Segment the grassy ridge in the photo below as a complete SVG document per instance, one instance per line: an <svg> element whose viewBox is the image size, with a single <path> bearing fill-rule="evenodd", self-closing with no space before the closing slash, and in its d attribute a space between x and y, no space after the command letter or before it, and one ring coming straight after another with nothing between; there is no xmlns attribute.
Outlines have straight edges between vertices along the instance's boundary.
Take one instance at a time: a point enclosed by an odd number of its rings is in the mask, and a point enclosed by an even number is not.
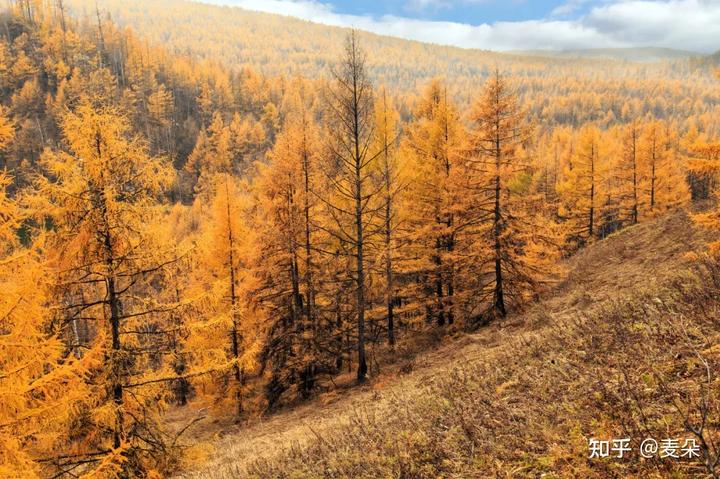
<svg viewBox="0 0 720 479"><path fill-rule="evenodd" d="M211 466L189 477L212 479L236 477L271 478L360 478L579 477L710 477L717 456L720 385L714 373L720 369L720 302L720 271L711 263L688 259L687 252L702 249L702 241L684 212L667 218L639 225L587 249L571 262L569 277L552 295L523 314L415 360L415 368L394 387L363 391L328 409L315 404L287 430L279 423L264 424L261 437L240 433L223 438ZM690 427L699 428L709 456L693 460L641 459L636 448L645 437L691 439ZM630 437L635 450L625 460L588 460L588 441L591 437L608 439Z"/></svg>

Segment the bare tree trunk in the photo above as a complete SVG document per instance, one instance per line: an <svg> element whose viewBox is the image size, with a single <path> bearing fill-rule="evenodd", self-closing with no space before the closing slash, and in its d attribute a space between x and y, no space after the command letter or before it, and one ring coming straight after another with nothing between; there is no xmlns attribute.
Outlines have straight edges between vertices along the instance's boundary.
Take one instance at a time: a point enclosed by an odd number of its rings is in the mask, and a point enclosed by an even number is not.
<svg viewBox="0 0 720 479"><path fill-rule="evenodd" d="M656 176L656 164L657 160L656 149L656 141L655 134L653 134L651 160L652 171L651 172L651 179L650 202L650 208L651 212L654 208L655 204Z"/></svg>
<svg viewBox="0 0 720 479"><path fill-rule="evenodd" d="M495 281L494 304L495 309L503 316L507 315L504 298L502 267L502 248L500 238L502 231L501 198L500 161L500 142L498 138L496 145L496 167L495 190L495 201L493 223L493 230L495 261Z"/></svg>
<svg viewBox="0 0 720 479"><path fill-rule="evenodd" d="M120 302L116 290L115 280L112 271L106 281L106 285L110 310L111 335L112 339L113 374L112 387L113 395L113 399L116 409L116 422L113 434L113 447L116 449L120 447L122 441L124 416L123 418L123 389L121 375L121 370L122 366L120 357L121 353L120 328ZM109 237L106 237L106 248L110 245Z"/></svg>
<svg viewBox="0 0 720 479"><path fill-rule="evenodd" d="M444 116L444 148L445 170L446 179L450 178L451 170L451 166L449 146L450 141L448 109L447 87L443 88L444 102L443 112ZM447 266L447 297L446 301L447 319L448 324L454 324L454 266L452 260ZM454 250L455 242L454 233L448 231L444 239L446 251L451 252ZM447 224L448 229L452 229L454 222L454 216L452 212L448 215Z"/></svg>
<svg viewBox="0 0 720 479"><path fill-rule="evenodd" d="M356 198L355 204L356 218L356 234L357 240L356 247L357 251L356 255L357 275L357 303L358 325L358 365L357 378L358 382L364 382L367 374L367 368L365 348L365 293L364 250L364 243L362 187L362 176L358 127L357 120L355 126L356 170L355 192ZM355 115L357 119L357 109Z"/></svg>
<svg viewBox="0 0 720 479"><path fill-rule="evenodd" d="M306 121L303 116L303 138L302 165L304 180L304 202L303 207L304 211L305 267L306 301L306 311L307 317L312 326L313 332L316 333L317 325L315 321L315 293L313 279L313 270L310 213L310 203L309 198L311 193L310 184L310 163L306 133Z"/></svg>

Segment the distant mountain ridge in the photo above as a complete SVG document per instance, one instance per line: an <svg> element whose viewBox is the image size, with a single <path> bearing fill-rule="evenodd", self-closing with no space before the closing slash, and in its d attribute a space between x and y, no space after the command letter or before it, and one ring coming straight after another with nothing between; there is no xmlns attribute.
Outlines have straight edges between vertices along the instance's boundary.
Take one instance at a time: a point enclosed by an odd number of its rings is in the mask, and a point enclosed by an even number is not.
<svg viewBox="0 0 720 479"><path fill-rule="evenodd" d="M347 29L276 14L253 11L234 6L221 6L189 0L66 0L65 4L78 16L87 18L92 22L96 15L96 7L121 25L130 26L151 41L168 46L173 50L199 58L219 61L231 67L253 66L268 74L300 74L313 78L328 65L333 63L342 50ZM568 60L585 59L600 62L632 61L645 63L662 60L683 61L700 55L694 52L655 47L606 49L501 51L461 48L421 42L361 31L366 50L371 53L370 63L382 73L376 76L391 83L440 76L448 78L482 78L496 67L532 75L549 67L560 70L578 67L568 64ZM603 74L625 76L625 65L602 66Z"/></svg>
<svg viewBox="0 0 720 479"><path fill-rule="evenodd" d="M597 59L627 61L638 62L653 62L671 60L680 60L698 57L704 57L705 55L697 52L667 48L653 47L637 47L635 48L604 48L582 49L556 50L528 50L510 51L506 53L520 55L566 59Z"/></svg>
<svg viewBox="0 0 720 479"><path fill-rule="evenodd" d="M631 55L633 49L619 50L610 55L602 50L582 54L567 52L502 52L437 45L360 31L359 36L367 55L368 73L377 86L384 85L392 92L414 95L433 78L445 78L454 100L467 103L477 92L478 87L496 69L516 78L523 93L550 105L570 105L574 89L593 90L597 81L605 82L603 93L615 95L614 104L622 104L627 98L627 90L622 83L627 80L667 84L668 80L686 81L694 74L705 89L708 72L696 72L697 62L693 53L662 49L642 49ZM63 0L69 11L91 28L96 28L97 12L121 25L130 27L151 44L162 45L171 52L187 56L198 61L209 61L239 71L247 67L267 77L286 77L302 76L312 79L326 78L342 52L349 29L315 23L293 17L183 0ZM650 57L661 57L668 60L649 62ZM612 110L612 104L607 104L598 112ZM671 96L673 92L662 90L662 95ZM639 57L643 61L627 61Z"/></svg>

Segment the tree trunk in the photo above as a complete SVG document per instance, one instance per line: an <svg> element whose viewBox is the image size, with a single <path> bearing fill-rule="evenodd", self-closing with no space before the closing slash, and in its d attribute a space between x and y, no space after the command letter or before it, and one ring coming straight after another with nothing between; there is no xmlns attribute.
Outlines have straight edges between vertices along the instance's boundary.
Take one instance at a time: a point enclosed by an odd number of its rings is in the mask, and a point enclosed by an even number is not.
<svg viewBox="0 0 720 479"><path fill-rule="evenodd" d="M500 240L501 230L500 177L498 173L495 180L495 196L494 219L493 233L494 239L495 263L495 282L494 307L503 317L506 316L506 311L504 299L503 281L501 256L502 254L502 249ZM498 167L499 169L499 154L498 156Z"/></svg>
<svg viewBox="0 0 720 479"><path fill-rule="evenodd" d="M501 193L501 179L500 175L501 165L501 141L499 137L495 137L495 198L493 224L493 231L495 262L495 280L494 307L503 317L507 315L505 306L502 269L502 247L500 239L502 232ZM495 130L499 132L499 119Z"/></svg>
<svg viewBox="0 0 720 479"><path fill-rule="evenodd" d="M353 127L354 152L355 160L355 203L356 237L357 293L358 335L358 365L357 378L358 382L365 382L367 373L367 367L365 349L365 299L364 254L364 236L363 213L362 165L363 157L361 153L360 134L359 101L357 87L357 75L353 75L353 114L354 118Z"/></svg>
<svg viewBox="0 0 720 479"><path fill-rule="evenodd" d="M116 449L120 447L123 433L123 389L121 375L122 366L120 357L121 353L120 328L120 303L117 295L113 273L111 272L107 282L108 303L110 307L110 321L111 325L112 349L113 366L112 364L113 376L112 384L113 398L116 409L116 422L113 434L113 447ZM109 236L106 236L106 247L109 247L110 243ZM112 263L112 259L108 262Z"/></svg>
<svg viewBox="0 0 720 479"><path fill-rule="evenodd" d="M651 175L650 208L651 212L654 208L655 204L655 195L656 173L656 151L655 140L653 137L652 156L652 171Z"/></svg>
<svg viewBox="0 0 720 479"><path fill-rule="evenodd" d="M105 265L107 270L106 283L106 302L110 310L111 348L110 358L111 382L112 395L116 410L115 419L115 424L113 428L113 446L116 450L121 446L124 434L123 428L124 424L123 397L122 372L124 368L122 353L122 347L120 335L120 324L122 311L120 298L116 286L114 247L108 214L108 200L102 185L97 185L95 189L96 200L101 211L103 247L105 254ZM98 158L103 156L101 137L98 131L95 136L95 147Z"/></svg>
<svg viewBox="0 0 720 479"><path fill-rule="evenodd" d="M588 227L589 231L589 237L592 238L594 231L594 213L595 181L595 149L594 144L591 148L590 168L591 166L590 180L591 184L590 189L590 200L589 223Z"/></svg>
<svg viewBox="0 0 720 479"><path fill-rule="evenodd" d="M633 128L632 145L632 156L633 178L633 202L632 215L631 220L633 225L638 223L638 205L637 182L637 160L636 141L637 143L636 132Z"/></svg>
<svg viewBox="0 0 720 479"><path fill-rule="evenodd" d="M231 214L229 189L226 176L225 181L227 205L227 217L228 239L229 250L228 254L229 268L231 311L232 316L231 339L231 352L234 360L233 369L233 373L236 384L235 398L236 402L236 420L240 419L243 411L242 398L242 372L239 364L240 354L240 339L238 329L240 320L238 309L238 300L236 290L236 270L234 262L234 238L230 216Z"/></svg>
<svg viewBox="0 0 720 479"><path fill-rule="evenodd" d="M303 166L302 164L304 179L304 206L305 264L306 302L306 311L307 317L312 326L313 332L316 333L317 326L315 322L315 296L312 271L313 266L312 259L311 232L309 195L310 197L310 169L305 132L303 129ZM303 128L305 129L305 119L303 119Z"/></svg>

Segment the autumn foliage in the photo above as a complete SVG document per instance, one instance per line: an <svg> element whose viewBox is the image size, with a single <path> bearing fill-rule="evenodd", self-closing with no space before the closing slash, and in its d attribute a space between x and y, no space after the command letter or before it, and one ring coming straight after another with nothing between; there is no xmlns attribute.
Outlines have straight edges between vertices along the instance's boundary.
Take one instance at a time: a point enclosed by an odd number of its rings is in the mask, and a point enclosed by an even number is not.
<svg viewBox="0 0 720 479"><path fill-rule="evenodd" d="M73 18L62 3L23 0L0 14L0 315L0 477L166 477L195 457L183 434L205 415L240 422L331 388L343 374L363 383L375 375L378 351L394 354L398 345L429 333L443 335L496 323L536 302L561 277L560 259L625 227L635 226L690 202L714 197L720 158L716 123L705 104L694 106L678 91L684 79L661 84L679 98L685 117L629 95L621 112L603 106L629 91L626 80L591 80L583 69L565 90L541 75L523 75L510 66L484 72L469 89L465 77L423 80L416 90L373 64L378 52L366 50L363 34L350 32L329 66L306 76L264 75L248 67L229 69L216 62L172 53L114 25L99 9L91 16ZM167 427L166 411L193 407L204 412L180 427ZM701 224L717 231L720 219L716 209L696 217ZM603 97L578 96L591 81ZM686 81L698 92L706 79Z"/></svg>

